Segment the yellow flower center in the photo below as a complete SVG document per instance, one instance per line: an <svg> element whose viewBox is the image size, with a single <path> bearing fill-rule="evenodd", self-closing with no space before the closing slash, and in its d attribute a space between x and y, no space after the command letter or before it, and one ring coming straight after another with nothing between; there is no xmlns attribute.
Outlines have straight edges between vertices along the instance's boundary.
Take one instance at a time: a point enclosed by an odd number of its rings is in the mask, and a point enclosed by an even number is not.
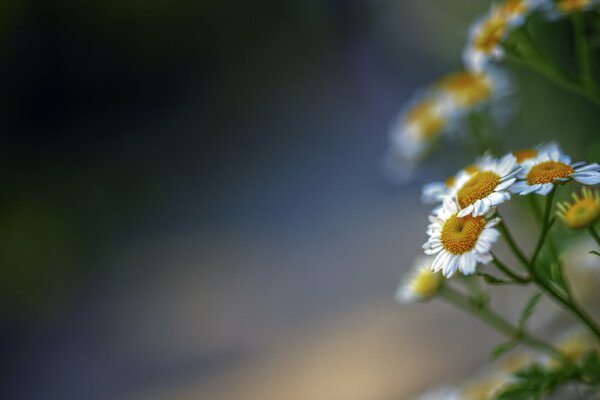
<svg viewBox="0 0 600 400"><path fill-rule="evenodd" d="M434 296L437 292L439 288L441 283L439 275L433 272L428 268L423 268L415 275L411 283L411 287L415 294L422 298L429 298Z"/></svg>
<svg viewBox="0 0 600 400"><path fill-rule="evenodd" d="M507 21L504 15L493 15L483 23L478 34L473 41L473 46L478 50L486 54L491 54L501 41L507 29Z"/></svg>
<svg viewBox="0 0 600 400"><path fill-rule="evenodd" d="M417 126L420 138L429 139L436 135L443 127L445 123L445 120L438 110L436 102L432 100L425 100L413 107L407 114L404 121L408 124L413 124Z"/></svg>
<svg viewBox="0 0 600 400"><path fill-rule="evenodd" d="M470 215L461 218L454 215L447 220L442 228L441 237L441 241L444 249L453 254L463 254L473 249L479 237L485 226L486 222L483 216L477 217L473 217Z"/></svg>
<svg viewBox="0 0 600 400"><path fill-rule="evenodd" d="M591 4L591 0L556 0L556 6L560 11L565 12L571 12L580 10L587 6Z"/></svg>
<svg viewBox="0 0 600 400"><path fill-rule="evenodd" d="M495 173L487 171L481 171L474 174L460 189L457 194L457 199L460 207L463 208L474 203L477 200L485 198L493 192L500 182L500 177Z"/></svg>
<svg viewBox="0 0 600 400"><path fill-rule="evenodd" d="M438 85L442 90L446 90L460 106L472 106L490 97L491 93L491 83L488 77L482 73L481 74L470 72L458 72L450 75L440 81Z"/></svg>
<svg viewBox="0 0 600 400"><path fill-rule="evenodd" d="M527 5L525 1L521 0L508 0L498 7L498 12L503 15L510 17L512 16L524 14L527 10Z"/></svg>
<svg viewBox="0 0 600 400"><path fill-rule="evenodd" d="M595 222L600 216L600 205L596 200L588 198L583 198L571 205L566 211L564 217L565 222L570 228L575 229L585 228Z"/></svg>
<svg viewBox="0 0 600 400"><path fill-rule="evenodd" d="M527 175L527 183L530 185L551 183L558 178L567 178L571 174L575 172L571 166L557 161L547 161L533 166Z"/></svg>
<svg viewBox="0 0 600 400"><path fill-rule="evenodd" d="M538 151L534 149L524 149L511 153L515 156L518 163L521 163L527 160L537 157L538 153Z"/></svg>
<svg viewBox="0 0 600 400"><path fill-rule="evenodd" d="M480 169L478 166L474 165L470 165L466 167L465 166L464 171L470 174L475 174L477 171L478 173Z"/></svg>
<svg viewBox="0 0 600 400"><path fill-rule="evenodd" d="M447 178L444 183L447 188L449 188L453 186L455 184L456 180L455 176L451 176Z"/></svg>

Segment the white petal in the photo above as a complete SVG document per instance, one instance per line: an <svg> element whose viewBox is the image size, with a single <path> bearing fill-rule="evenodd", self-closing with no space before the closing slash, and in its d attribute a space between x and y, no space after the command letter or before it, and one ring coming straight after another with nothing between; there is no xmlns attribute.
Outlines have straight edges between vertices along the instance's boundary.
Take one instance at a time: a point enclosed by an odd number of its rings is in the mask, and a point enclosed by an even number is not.
<svg viewBox="0 0 600 400"><path fill-rule="evenodd" d="M474 255L470 252L466 252L468 253L463 254L461 258L460 268L464 275L470 275L475 272L476 262Z"/></svg>

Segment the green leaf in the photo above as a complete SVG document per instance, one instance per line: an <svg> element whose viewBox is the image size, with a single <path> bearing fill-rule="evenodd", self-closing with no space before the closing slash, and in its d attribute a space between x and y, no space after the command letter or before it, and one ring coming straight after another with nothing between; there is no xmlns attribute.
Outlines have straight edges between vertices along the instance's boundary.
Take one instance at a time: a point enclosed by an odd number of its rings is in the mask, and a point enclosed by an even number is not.
<svg viewBox="0 0 600 400"><path fill-rule="evenodd" d="M600 356L598 352L594 350L592 350L584 356L581 366L582 371L586 379L591 383L600 384Z"/></svg>
<svg viewBox="0 0 600 400"><path fill-rule="evenodd" d="M493 348L490 354L491 359L494 361L496 360L511 350L518 344L518 340L510 340L512 341L505 342L500 344Z"/></svg>
<svg viewBox="0 0 600 400"><path fill-rule="evenodd" d="M574 381L580 381L577 370L568 368L560 369L546 369L537 364L517 372L514 376L514 383L507 386L497 395L496 399L501 400L518 400L541 399L545 396L557 390L560 386L570 384Z"/></svg>
<svg viewBox="0 0 600 400"><path fill-rule="evenodd" d="M590 252L589 250L589 253L597 256L600 256L600 253L599 252L595 250L591 250Z"/></svg>
<svg viewBox="0 0 600 400"><path fill-rule="evenodd" d="M535 293L529 300L522 311L519 321L519 327L523 330L527 322L533 314L537 305L541 298L542 293Z"/></svg>

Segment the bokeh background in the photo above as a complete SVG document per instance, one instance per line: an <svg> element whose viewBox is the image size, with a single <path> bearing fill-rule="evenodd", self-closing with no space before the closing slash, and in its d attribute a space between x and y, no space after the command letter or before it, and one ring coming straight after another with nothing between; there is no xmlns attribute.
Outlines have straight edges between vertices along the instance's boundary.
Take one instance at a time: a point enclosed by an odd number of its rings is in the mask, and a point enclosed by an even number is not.
<svg viewBox="0 0 600 400"><path fill-rule="evenodd" d="M465 0L104 0L3 0L0 4L0 282L0 397L8 399L70 399L369 400L404 399L435 383L456 380L488 361L488 349L501 338L468 317L439 302L413 307L395 305L393 295L400 276L409 267L425 239L427 207L419 204L420 185L470 161L472 155L454 147L428 161L409 184L393 185L381 173L381 159L387 146L387 128L405 100L419 87L460 66L460 52L470 22L490 4ZM532 73L511 67L518 89L516 117L501 129L502 141L510 147L529 146L541 140L561 139L567 149L582 157L599 152L595 136L600 116L589 103L561 91ZM559 22L540 28L541 44L568 65L569 26ZM523 297L504 295L498 305L507 309Z"/></svg>

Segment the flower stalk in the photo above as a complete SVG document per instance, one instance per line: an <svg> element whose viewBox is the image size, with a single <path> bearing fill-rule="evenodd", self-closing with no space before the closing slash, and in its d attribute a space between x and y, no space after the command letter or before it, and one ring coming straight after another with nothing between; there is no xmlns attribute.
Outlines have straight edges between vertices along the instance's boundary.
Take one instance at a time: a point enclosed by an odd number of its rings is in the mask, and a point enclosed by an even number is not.
<svg viewBox="0 0 600 400"><path fill-rule="evenodd" d="M472 301L459 292L445 285L440 292L440 296L449 303L466 312L474 316L509 339L516 340L531 348L542 352L552 357L562 363L570 364L566 357L552 346L522 329L518 328L483 304Z"/></svg>

